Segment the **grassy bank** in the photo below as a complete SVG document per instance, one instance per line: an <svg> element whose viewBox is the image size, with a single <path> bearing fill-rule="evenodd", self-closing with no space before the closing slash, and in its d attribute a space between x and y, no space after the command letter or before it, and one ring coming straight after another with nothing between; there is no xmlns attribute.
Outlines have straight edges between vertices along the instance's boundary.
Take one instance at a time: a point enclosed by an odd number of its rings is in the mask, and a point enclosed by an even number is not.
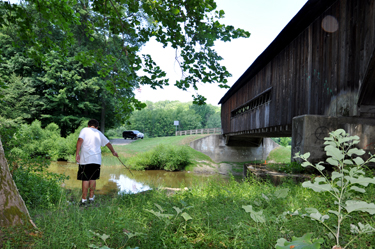
<svg viewBox="0 0 375 249"><path fill-rule="evenodd" d="M273 248L278 238L284 238L290 240L294 236L301 236L308 232L313 232L313 238L319 237L324 238L325 242L323 248L331 248L333 241L328 238L326 229L322 226L308 218L302 218L297 216L283 215L284 211L304 210L304 208L314 207L324 211L332 208L334 200L328 195L320 195L293 183L287 182L277 188L267 182L260 182L251 179L244 182L237 182L233 180L226 182L212 179L202 184L198 184L186 191L179 191L173 194L160 190L149 191L141 194L118 196L98 196L95 206L83 208L62 198L61 202L55 210L30 210L31 215L39 230L17 233L13 230L4 231L8 238L3 248ZM263 210L265 223L255 222L242 206L252 205L255 211ZM371 248L367 245L375 245L375 239L371 234L355 241L353 248ZM351 217L353 222L367 220L374 223L371 216L364 214ZM371 200L375 192L372 186L364 196L364 200ZM276 192L286 188L290 191L286 196L278 197ZM350 226L344 226L343 231L349 234ZM325 222L332 223L336 219L332 217Z"/></svg>
<svg viewBox="0 0 375 249"><path fill-rule="evenodd" d="M128 159L137 155L137 154L149 151L160 145L184 146L185 145L189 146L190 142L206 136L208 135L193 135L189 136L175 136L169 137L147 138L142 140L138 140L126 145L113 145L119 154L121 161L126 163ZM191 164L185 168L188 170L192 170L195 168L200 166L208 168L216 168L220 166L220 163L215 163L211 158L206 155L191 148L187 148L191 156L192 160ZM291 149L290 147L279 147L270 152L266 162L283 163L290 163ZM103 165L119 165L121 164L117 158L114 158L108 149L104 148L103 153ZM242 174L244 163L250 163L254 161L248 161L246 162L222 162L231 166L231 172L234 174ZM264 161L260 161L257 163L261 163Z"/></svg>
<svg viewBox="0 0 375 249"><path fill-rule="evenodd" d="M310 232L313 239L320 238L321 246L297 247L301 248L332 248L336 243L326 227L311 219L313 217L324 222L325 226L336 229L337 219L337 198L327 192L321 192L318 186L322 179L316 178L317 185L311 189L318 189L317 193L288 179L276 187L267 181L261 181L250 177L245 180L236 181L232 177L228 182L219 177L212 177L203 182L197 180L188 188L181 184L180 190L156 189L135 194L97 196L94 205L80 208L77 202L80 196L79 190L63 192L57 204L46 208L37 208L29 207L30 215L38 228L23 227L6 229L0 228L3 243L2 248L97 248L105 249L112 248L244 248L273 248L280 237L289 241ZM371 248L375 243L375 237L371 234L364 234L358 237L352 236L351 232L355 231L352 224L367 224L375 227L375 220L370 213L373 208L362 203L370 212L350 212L350 219L346 219L340 228L340 243L345 244L351 241L350 248ZM371 184L364 191L350 192L350 199L371 202L375 193L375 187ZM367 183L372 179L358 178ZM300 243L308 243L309 239L304 238ZM281 248L298 248L295 246L286 246ZM129 151L137 150L129 146ZM132 146L142 145L138 142ZM366 232L372 230L368 226ZM124 150L122 156L126 159ZM177 140L168 142L182 142Z"/></svg>
<svg viewBox="0 0 375 249"><path fill-rule="evenodd" d="M138 140L126 145L114 145L116 152L118 152L120 158L125 164L129 158L136 156L140 153L143 153L151 150L155 148L159 145L184 146L189 145L193 141L208 135L192 135L190 136L175 136L167 137L147 138L140 140ZM186 170L190 170L203 162L213 164L215 164L210 157L189 147L187 149L192 159L191 164L187 166ZM103 165L119 165L121 164L117 158L113 157L109 150L105 147L103 150Z"/></svg>

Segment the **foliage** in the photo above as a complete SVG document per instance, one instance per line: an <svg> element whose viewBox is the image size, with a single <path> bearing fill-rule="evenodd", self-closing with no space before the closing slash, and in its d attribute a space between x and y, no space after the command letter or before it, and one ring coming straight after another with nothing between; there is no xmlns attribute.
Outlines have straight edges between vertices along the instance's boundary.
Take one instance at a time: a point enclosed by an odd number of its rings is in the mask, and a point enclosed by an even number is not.
<svg viewBox="0 0 375 249"><path fill-rule="evenodd" d="M174 125L175 120L179 121L178 130L182 130L199 129L203 128L209 124L215 126L207 128L216 128L221 126L221 122L219 114L219 107L215 107L209 104L207 105L199 106L195 105L190 102L186 103L182 103L178 101L161 101L154 103L146 100L147 107L139 111L135 111L129 119L129 124L126 126L128 130L138 130L146 134L150 137L170 136L175 134L176 128Z"/></svg>
<svg viewBox="0 0 375 249"><path fill-rule="evenodd" d="M40 96L35 93L35 88L32 87L32 83L29 77L24 79L14 74L10 74L9 80L7 84L7 88L0 88L0 95L4 96L0 100L0 116L7 119L12 120L19 123L25 121L31 121L35 118L37 113L41 111L41 109L45 104L40 100Z"/></svg>
<svg viewBox="0 0 375 249"><path fill-rule="evenodd" d="M283 238L282 238L278 240L276 245L276 249L291 249L289 248L298 249L320 249L321 244L325 241L322 238L311 241L312 234L308 234L303 235L305 236L299 237L294 237L292 238L292 242L289 242Z"/></svg>
<svg viewBox="0 0 375 249"><path fill-rule="evenodd" d="M105 136L109 139L122 138L122 132L126 130L125 126L121 126L119 127L115 127L117 128L110 129L105 132Z"/></svg>
<svg viewBox="0 0 375 249"><path fill-rule="evenodd" d="M279 138L270 138L274 141L280 145L284 147L291 146L291 137L281 137Z"/></svg>
<svg viewBox="0 0 375 249"><path fill-rule="evenodd" d="M29 125L23 123L16 132L12 136L12 138L7 145L7 150L10 152L6 154L9 161L16 161L23 160L26 165L32 159L42 158L54 161L60 160L67 160L69 156L75 153L77 140L79 133L82 128L87 126L87 122L84 121L75 132L64 138L60 136L60 131L59 126L54 123L49 124L46 128L43 129L40 121L36 120Z"/></svg>
<svg viewBox="0 0 375 249"><path fill-rule="evenodd" d="M65 139L60 136L60 132L59 127L53 123L49 124L44 130L41 126L41 121L35 120L30 126L25 124L21 126L14 136L12 143L12 148L10 152L11 153L21 158L30 157L30 158L41 157L51 158L49 159L55 160L66 157L68 148L65 142Z"/></svg>
<svg viewBox="0 0 375 249"><path fill-rule="evenodd" d="M185 146L179 146L179 147L168 145L160 144L151 150L146 152L141 153L136 156L131 158L127 160L127 163L131 168L139 170L144 170L163 169L169 171L181 170L191 163L189 148Z"/></svg>
<svg viewBox="0 0 375 249"><path fill-rule="evenodd" d="M13 174L13 178L16 184L17 188L25 203L28 208L32 208L47 209L51 208L58 204L61 199L66 197L63 193L63 190L60 185L66 177L65 176L49 173L45 175L27 170L28 169L19 169Z"/></svg>
<svg viewBox="0 0 375 249"><path fill-rule="evenodd" d="M7 87L4 91L11 91L10 97L13 102L8 100L4 101L8 108L13 108L14 114L28 123L36 119L41 120L43 128L52 122L59 125L61 133L64 137L73 132L78 127L82 120L92 118L101 119L103 128L105 123L107 127L116 126L132 109L132 105L122 108L121 104L129 103L124 99L131 98L131 90L118 89L115 93L111 93L106 87L106 78L100 78L98 72L102 68L99 64L85 65L76 57L80 52L90 50L99 49L108 45L107 55L118 56L115 51L119 51L123 46L119 43L117 38L111 37L104 39L97 33L91 37L82 35L89 22L96 23L95 14L90 10L85 9L82 1L73 7L75 12L80 13L80 25L72 27L72 35L78 42L68 48L65 54L56 53L56 50L50 51L46 50L40 51L42 58L35 58L25 51L25 47L28 42L17 36L18 28L5 26L0 29L0 44L3 49L1 55L4 62L0 68L0 80ZM57 42L68 39L60 30L38 15L37 11L31 3L17 10L26 12L31 16L33 28L39 29L38 25L43 24L51 35L50 42ZM127 63L123 58L117 58L116 66L120 68L126 67ZM20 101L14 103L14 95L19 96ZM21 16L20 22L28 17ZM8 77L13 74L17 76ZM18 77L18 81L13 80Z"/></svg>
<svg viewBox="0 0 375 249"><path fill-rule="evenodd" d="M15 46L23 46L30 48L24 53L42 63L47 62L45 52L54 52L63 59L68 57L70 49L84 42L91 44L80 50L73 56L85 67L99 66L98 71L99 76L106 81L106 85L113 93L120 89L130 90L139 85L149 85L154 88L170 84L165 73L152 59L150 55L142 55L138 53L142 44L154 38L164 46L171 46L177 53L178 62L182 71L182 79L174 83L178 88L185 90L191 87L197 90L199 83L216 83L221 87L227 88L227 78L231 74L219 63L222 59L213 48L215 40L229 41L233 39L242 37L246 38L250 36L249 32L222 24L218 21L224 17L224 10L216 10L217 5L213 0L203 1L164 1L97 0L93 1L79 0L64 1L50 0L41 2L37 0L29 0L19 4L11 4L6 1L0 2L0 11L3 17L0 22L3 27L15 30L15 35L18 39L14 41ZM132 95L124 101L130 107L142 108L141 104ZM120 46L113 50L110 43L105 41L115 38ZM206 99L199 94L193 98L196 103L202 103ZM139 76L137 72L142 68L147 75ZM121 60L127 61L125 67L118 67Z"/></svg>
<svg viewBox="0 0 375 249"><path fill-rule="evenodd" d="M343 232L345 235L344 221L353 222L352 219L348 220L346 218L351 218L354 212L360 212L367 213L371 215L375 214L375 204L366 202L361 199L361 195L366 192L365 188L370 184L375 184L375 177L371 178L365 176L364 166L370 162L375 162L374 155L370 154L369 158L365 161L361 158L365 153L365 151L354 147L359 143L359 136L351 136L342 129L331 132L329 137L325 138L325 149L327 156L326 162L335 167L335 171L333 171L331 177L324 172L325 168L322 161L314 165L307 160L311 153L301 155L297 153L295 158L299 158L303 160L302 167L310 166L318 170L322 177L318 177L313 181L307 181L302 184L303 187L311 189L318 193L328 193L334 198L335 210L328 210L329 213L335 215L337 220L336 225L331 227L324 222L331 217L327 214L323 215L316 208L310 207L305 209L308 214L301 214L297 211L292 215L299 215L313 219L325 226L329 231L331 236L335 239L335 248L341 248L341 243L346 243L345 248L361 235L374 233L375 229L368 223L358 222L358 225L350 223L350 233L354 236L347 242L347 236L342 240Z"/></svg>
<svg viewBox="0 0 375 249"><path fill-rule="evenodd" d="M205 104L207 105L192 105L188 108L194 110L196 114L198 114L201 118L201 127L204 128L217 128L221 127L221 125L220 112L219 114L220 108L216 107L210 104Z"/></svg>

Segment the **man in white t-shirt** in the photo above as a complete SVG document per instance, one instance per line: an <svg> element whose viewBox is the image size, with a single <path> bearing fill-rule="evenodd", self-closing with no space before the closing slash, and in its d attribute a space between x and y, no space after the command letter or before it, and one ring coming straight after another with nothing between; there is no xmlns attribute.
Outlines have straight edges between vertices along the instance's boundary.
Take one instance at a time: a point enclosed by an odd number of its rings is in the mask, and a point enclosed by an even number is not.
<svg viewBox="0 0 375 249"><path fill-rule="evenodd" d="M77 179L82 181L82 200L80 205L85 205L87 202L87 197L88 189L90 189L89 197L89 201L91 204L94 200L94 193L96 186L96 180L100 178L101 154L101 147L106 146L109 148L114 156L118 157L118 155L109 141L98 129L99 123L97 120L93 119L88 122L88 127L82 129L79 136L76 147L76 160L79 165Z"/></svg>

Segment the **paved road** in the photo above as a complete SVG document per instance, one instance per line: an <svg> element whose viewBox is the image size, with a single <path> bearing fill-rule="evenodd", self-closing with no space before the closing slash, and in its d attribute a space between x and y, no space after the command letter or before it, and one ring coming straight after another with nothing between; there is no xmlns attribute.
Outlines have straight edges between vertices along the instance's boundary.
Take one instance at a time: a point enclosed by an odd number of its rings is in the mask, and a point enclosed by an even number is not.
<svg viewBox="0 0 375 249"><path fill-rule="evenodd" d="M136 140L128 139L113 139L109 141L112 143L110 144L115 145L126 145Z"/></svg>

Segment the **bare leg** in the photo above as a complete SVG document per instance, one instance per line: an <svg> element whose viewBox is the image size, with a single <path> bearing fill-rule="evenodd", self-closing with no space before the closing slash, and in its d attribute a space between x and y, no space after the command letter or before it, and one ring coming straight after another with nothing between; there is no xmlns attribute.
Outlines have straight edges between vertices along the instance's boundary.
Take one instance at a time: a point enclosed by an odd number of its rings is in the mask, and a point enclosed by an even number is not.
<svg viewBox="0 0 375 249"><path fill-rule="evenodd" d="M93 198L95 189L96 189L96 180L90 180L89 183L90 193L89 197L92 198Z"/></svg>
<svg viewBox="0 0 375 249"><path fill-rule="evenodd" d="M82 181L82 199L87 199L87 195L89 186L89 181Z"/></svg>

